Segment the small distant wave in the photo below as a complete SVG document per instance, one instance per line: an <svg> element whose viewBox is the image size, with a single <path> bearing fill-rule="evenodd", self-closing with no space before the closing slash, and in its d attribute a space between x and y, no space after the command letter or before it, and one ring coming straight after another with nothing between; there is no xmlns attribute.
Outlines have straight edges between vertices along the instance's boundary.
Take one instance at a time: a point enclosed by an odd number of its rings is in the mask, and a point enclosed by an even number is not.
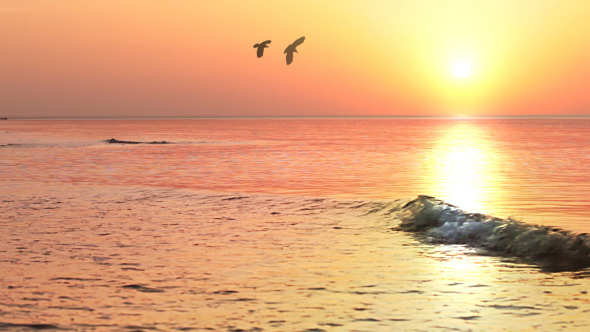
<svg viewBox="0 0 590 332"><path fill-rule="evenodd" d="M21 144L16 144L10 143L8 144L0 144L0 147L17 147L23 145Z"/></svg>
<svg viewBox="0 0 590 332"><path fill-rule="evenodd" d="M490 250L504 255L515 256L553 270L572 270L590 267L590 235L583 233L578 234L559 228L529 224L511 219L502 219L478 213L468 213L455 206L433 197L422 195L401 207L397 217L402 222L394 229L420 234L428 241L434 243L465 244Z"/></svg>
<svg viewBox="0 0 590 332"><path fill-rule="evenodd" d="M110 144L171 144L171 142L165 141L151 141L147 142L139 141L132 141L120 140L113 138L103 141Z"/></svg>
<svg viewBox="0 0 590 332"><path fill-rule="evenodd" d="M55 325L47 324L22 324L2 323L0 321L0 329L4 330L5 329L17 329L22 330L20 329L39 330L44 330L49 329L54 330L59 329L59 326Z"/></svg>

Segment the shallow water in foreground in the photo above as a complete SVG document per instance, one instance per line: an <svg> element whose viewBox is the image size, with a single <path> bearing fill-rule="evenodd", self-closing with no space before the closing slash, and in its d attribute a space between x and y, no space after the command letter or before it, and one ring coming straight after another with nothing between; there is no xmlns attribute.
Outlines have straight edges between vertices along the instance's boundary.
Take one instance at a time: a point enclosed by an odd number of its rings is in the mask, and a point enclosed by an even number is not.
<svg viewBox="0 0 590 332"><path fill-rule="evenodd" d="M574 147L583 153L586 123L567 123L562 135L553 131L553 147L529 141L512 148L509 141L488 140L498 131L517 137L515 128L526 129L529 136L538 137L550 126L546 121L526 127L523 123L468 124L415 122L411 124L369 122L361 126L353 121L273 120L269 122L183 122L101 121L15 122L1 126L0 257L0 329L53 328L80 330L363 331L503 330L586 331L590 326L590 270L552 272L514 257L492 255L482 249L461 245L427 243L420 235L393 230L400 224L395 212L420 193L461 200L463 190L476 201L449 201L473 212L501 211L500 217L522 210L525 223L530 218L579 232L587 229L586 154L575 159ZM453 134L448 127L464 134L485 133L485 139L460 145L458 150L435 139ZM113 137L123 140L175 142L169 145L111 145L102 141ZM512 158L533 146L536 152L519 161ZM461 190L447 192L443 184L457 180ZM484 151L494 162L481 164ZM565 171L552 179L546 176L556 170ZM470 209L469 205L486 207L483 211ZM444 150L453 158L440 160ZM439 178L443 169L453 176ZM580 136L580 140L569 144L567 139Z"/></svg>
<svg viewBox="0 0 590 332"><path fill-rule="evenodd" d="M506 329L572 330L590 326L590 282L585 271L550 273L505 258L480 255L468 247L455 245L427 245L404 233L391 230L393 220L371 210L397 207L402 202L376 202L271 196L243 196L193 192L189 190L68 186L46 187L42 195L15 186L2 194L2 215L10 217L0 225L4 239L0 253L2 293L0 300L0 322L14 324L47 324L76 329L141 329L284 330L340 329L369 331L398 329L415 330L491 330Z"/></svg>

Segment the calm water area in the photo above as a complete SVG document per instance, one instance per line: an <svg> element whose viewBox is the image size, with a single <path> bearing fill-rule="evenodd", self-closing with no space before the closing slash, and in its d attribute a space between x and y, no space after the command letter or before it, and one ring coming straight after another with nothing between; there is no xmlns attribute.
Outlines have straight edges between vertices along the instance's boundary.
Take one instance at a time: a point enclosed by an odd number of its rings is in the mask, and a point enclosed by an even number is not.
<svg viewBox="0 0 590 332"><path fill-rule="evenodd" d="M562 228L578 233L590 232L590 119L179 119L111 120L0 120L0 329L19 330L46 328L77 330L350 331L496 331L590 330L590 270L551 272L513 258L494 256L470 246L428 243L411 234L395 231L396 215L374 211L396 210L418 195L431 195L469 211ZM111 138L143 144L111 144L105 141Z"/></svg>

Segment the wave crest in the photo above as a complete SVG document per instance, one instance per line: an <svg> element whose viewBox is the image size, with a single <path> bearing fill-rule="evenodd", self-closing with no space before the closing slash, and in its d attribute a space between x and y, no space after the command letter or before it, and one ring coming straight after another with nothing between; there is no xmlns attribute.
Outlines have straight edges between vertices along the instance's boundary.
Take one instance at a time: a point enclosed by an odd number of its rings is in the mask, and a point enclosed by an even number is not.
<svg viewBox="0 0 590 332"><path fill-rule="evenodd" d="M404 205L398 212L398 218L402 221L396 229L421 234L430 242L439 243L466 244L483 248L504 254L519 257L531 262L560 269L577 269L590 266L590 236L585 233L577 234L559 228L529 224L511 219L503 219L478 213L468 213L455 206L430 196L421 195Z"/></svg>

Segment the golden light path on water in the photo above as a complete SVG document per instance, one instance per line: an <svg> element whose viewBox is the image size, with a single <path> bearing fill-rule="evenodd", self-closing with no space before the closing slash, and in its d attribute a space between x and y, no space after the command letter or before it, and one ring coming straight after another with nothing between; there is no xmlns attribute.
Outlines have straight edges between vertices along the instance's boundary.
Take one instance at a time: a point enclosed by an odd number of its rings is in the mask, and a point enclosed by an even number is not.
<svg viewBox="0 0 590 332"><path fill-rule="evenodd" d="M482 212L491 214L498 209L493 202L500 202L504 193L502 176L500 170L501 157L484 131L479 127L470 123L468 119L454 123L452 128L445 132L438 140L430 155L427 171L430 179L433 179L432 188L436 197L456 205L469 212Z"/></svg>
<svg viewBox="0 0 590 332"><path fill-rule="evenodd" d="M451 128L445 131L436 142L430 154L427 170L427 177L432 180L432 191L436 197L455 205L468 212L481 212L494 215L498 208L494 202L502 202L503 191L500 170L500 156L483 129L466 119L454 123ZM460 276L470 283L476 285L488 282L490 278L481 267L486 261L469 254L473 249L462 246L452 245L440 246L433 254L434 258L439 255L438 263L432 270L439 269L445 270L450 279ZM459 302L465 304L466 298L459 298Z"/></svg>

